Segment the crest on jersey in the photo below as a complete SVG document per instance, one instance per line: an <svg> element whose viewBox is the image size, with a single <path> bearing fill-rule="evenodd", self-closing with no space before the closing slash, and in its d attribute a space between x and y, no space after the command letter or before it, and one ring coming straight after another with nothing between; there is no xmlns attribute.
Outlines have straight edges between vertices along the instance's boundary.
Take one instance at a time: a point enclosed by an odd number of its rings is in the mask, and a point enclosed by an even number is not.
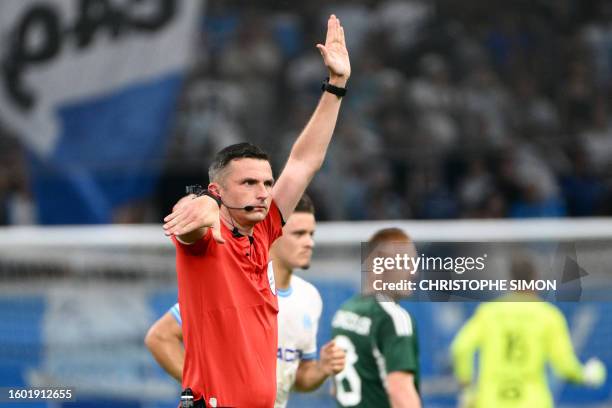
<svg viewBox="0 0 612 408"><path fill-rule="evenodd" d="M275 295L277 294L275 284L275 280L272 261L268 262L267 275L271 291Z"/></svg>
<svg viewBox="0 0 612 408"><path fill-rule="evenodd" d="M304 314L303 319L303 325L305 329L310 330L312 327L312 320L308 314Z"/></svg>

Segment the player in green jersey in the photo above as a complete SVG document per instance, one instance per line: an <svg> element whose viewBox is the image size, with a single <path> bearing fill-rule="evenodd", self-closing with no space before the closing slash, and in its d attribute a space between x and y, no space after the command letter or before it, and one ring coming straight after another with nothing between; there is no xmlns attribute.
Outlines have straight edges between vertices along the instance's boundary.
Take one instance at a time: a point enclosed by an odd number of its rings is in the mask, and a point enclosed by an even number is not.
<svg viewBox="0 0 612 408"><path fill-rule="evenodd" d="M451 345L455 374L461 385L471 389L474 353L479 350L479 374L477 384L471 396L464 398L463 405L467 407L530 408L553 408L553 399L548 387L545 369L546 363L550 363L555 373L559 376L574 383L599 387L605 380L605 368L599 360L593 359L583 366L575 356L564 315L553 305L543 301L534 292L515 292L502 297L500 301L480 304L474 315L462 328ZM536 274L532 263L526 258L521 257L513 260L511 271L512 279L533 280Z"/></svg>
<svg viewBox="0 0 612 408"><path fill-rule="evenodd" d="M376 293L371 283L382 276L367 272L366 287L372 288L350 299L341 306L334 316L332 323L332 331L337 346L346 351L345 369L335 376L335 396L339 407L372 408L417 408L421 407L418 391L419 377L418 346L414 323L408 312L396 303L397 299L410 293L397 291L382 293ZM375 256L393 258L397 253L397 242L412 257L416 256L414 246L406 233L399 229L391 228L378 231L369 241L368 248L376 248L370 254L368 258ZM410 279L410 270L395 270L385 272L384 281Z"/></svg>

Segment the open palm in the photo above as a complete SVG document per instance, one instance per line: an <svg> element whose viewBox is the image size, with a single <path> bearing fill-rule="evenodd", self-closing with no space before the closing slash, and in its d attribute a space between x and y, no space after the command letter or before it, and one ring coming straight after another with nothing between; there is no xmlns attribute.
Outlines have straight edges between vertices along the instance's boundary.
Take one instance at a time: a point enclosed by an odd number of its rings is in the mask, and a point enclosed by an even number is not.
<svg viewBox="0 0 612 408"><path fill-rule="evenodd" d="M349 56L346 46L343 27L341 26L340 21L335 15L331 15L328 20L328 27L325 45L317 44L317 47L323 56L324 62L330 73L330 77L339 77L347 79L350 75L351 71Z"/></svg>

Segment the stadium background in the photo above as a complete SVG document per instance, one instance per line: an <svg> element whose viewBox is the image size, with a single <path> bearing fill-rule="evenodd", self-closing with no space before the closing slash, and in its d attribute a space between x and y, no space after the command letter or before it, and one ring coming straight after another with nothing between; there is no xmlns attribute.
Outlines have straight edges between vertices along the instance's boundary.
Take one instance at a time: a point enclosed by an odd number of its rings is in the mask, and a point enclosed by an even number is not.
<svg viewBox="0 0 612 408"><path fill-rule="evenodd" d="M324 167L310 188L321 221L341 220L566 217L608 216L612 211L612 123L610 119L612 82L612 4L607 1L359 1L259 2L255 5L240 1L142 1L161 13L157 29L135 24L130 3L76 1L4 1L0 6L0 30L3 86L0 95L0 221L1 225L126 224L158 223L188 183L206 183L206 165L217 148L244 139L261 145L274 157L276 171L315 104L325 72L313 44L322 40L326 15L337 13L346 29L353 72L332 147ZM88 239L99 231L72 231L61 245L51 243L64 233L54 229L49 240L33 245L44 230L5 228L0 254L0 385L49 384L76 385L81 406L173 406L169 396L177 390L145 352L141 341L148 325L174 303L176 294L171 253L155 240L144 246L123 229L111 230L117 243ZM425 406L454 406L456 395L447 354L450 339L475 306L471 304L420 303L407 305L420 326ZM306 275L320 290L325 301L319 344L329 338L329 320L339 304L359 288L354 274L349 273L351 256L322 235L321 258ZM612 315L609 302L561 304L574 334L581 333L580 357L599 356L611 367ZM611 380L601 390L586 390L554 381L553 389L560 406L612 406ZM290 406L331 406L327 386L313 395L293 396ZM32 14L46 31L32 25L31 39L18 30L28 23L24 16L35 9L46 13ZM40 37L50 52L28 60L18 52L20 46L42 49ZM41 119L39 105L58 118L56 122ZM58 45L47 40L58 22ZM612 237L596 237L605 246ZM581 227L587 236L592 223Z"/></svg>

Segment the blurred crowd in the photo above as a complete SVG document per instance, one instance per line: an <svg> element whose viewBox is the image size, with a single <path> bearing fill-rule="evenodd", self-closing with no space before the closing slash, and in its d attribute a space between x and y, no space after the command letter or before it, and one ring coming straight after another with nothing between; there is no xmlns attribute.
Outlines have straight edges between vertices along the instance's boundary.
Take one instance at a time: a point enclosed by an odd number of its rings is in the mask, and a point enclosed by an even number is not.
<svg viewBox="0 0 612 408"><path fill-rule="evenodd" d="M326 72L314 44L324 41L325 21L330 12L338 15L345 29L353 71L335 135L324 167L310 187L321 220L350 220L401 218L426 219L612 215L612 2L605 0L473 0L460 2L448 0L312 0L303 2L207 0L194 65L182 94L165 167L151 211L134 211L134 214L153 214L149 220L132 216L134 221L159 221L188 183L207 183L206 168L215 151L230 143L247 140L260 145L273 157L276 175L280 170L292 144L315 107ZM21 189L0 179L0 201Z"/></svg>
<svg viewBox="0 0 612 408"><path fill-rule="evenodd" d="M345 219L576 216L611 214L612 162L612 5L609 1L551 0L453 2L408 0L360 1L348 0L339 2L258 3L256 8L225 1L210 1L203 24L201 58L185 91L167 174L173 184L189 161L197 172L215 150L231 142L249 140L264 146L276 161L275 168L279 171L292 143L313 110L325 72L314 44L323 41L324 23L329 12L337 14L345 27L353 71L336 134L324 167L310 187L323 219Z"/></svg>

